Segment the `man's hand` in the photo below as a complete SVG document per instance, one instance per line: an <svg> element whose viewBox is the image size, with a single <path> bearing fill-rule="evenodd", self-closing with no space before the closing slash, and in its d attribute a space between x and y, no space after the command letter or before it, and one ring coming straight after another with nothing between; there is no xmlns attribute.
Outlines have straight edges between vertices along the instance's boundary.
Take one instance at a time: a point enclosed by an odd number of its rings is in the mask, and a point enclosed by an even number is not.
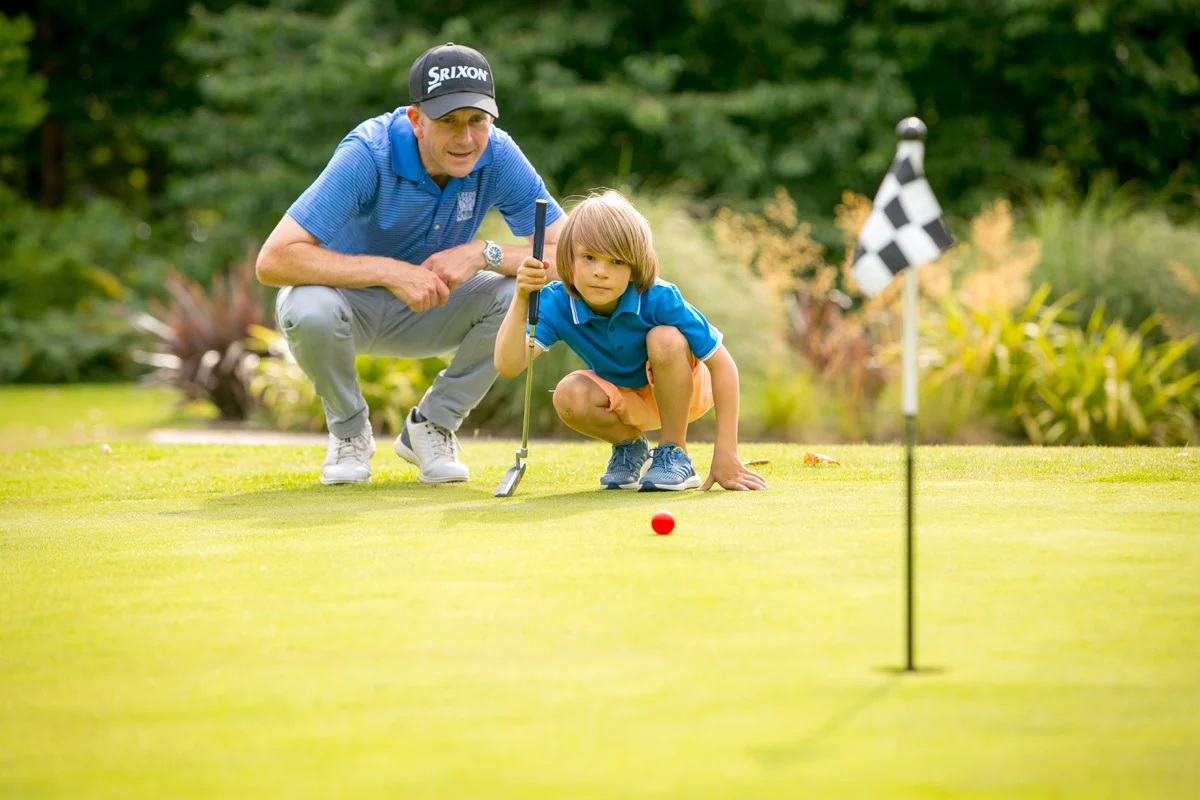
<svg viewBox="0 0 1200 800"><path fill-rule="evenodd" d="M527 257L518 268L516 279L516 288L519 297L526 298L533 292L537 291L544 287L548 281L547 268L546 264L532 257Z"/></svg>
<svg viewBox="0 0 1200 800"><path fill-rule="evenodd" d="M737 455L736 451L732 452L717 450L714 454L709 476L699 491L707 491L716 483L720 485L725 489L738 491L749 490L763 490L768 488L762 476L744 466Z"/></svg>
<svg viewBox="0 0 1200 800"><path fill-rule="evenodd" d="M421 266L435 275L452 291L475 275L487 265L483 253L483 246L481 242L473 241L433 254L423 262Z"/></svg>
<svg viewBox="0 0 1200 800"><path fill-rule="evenodd" d="M448 298L450 290L440 277L428 269L408 264L400 264L386 287L398 298L407 304L411 310L418 313L432 308L444 306Z"/></svg>

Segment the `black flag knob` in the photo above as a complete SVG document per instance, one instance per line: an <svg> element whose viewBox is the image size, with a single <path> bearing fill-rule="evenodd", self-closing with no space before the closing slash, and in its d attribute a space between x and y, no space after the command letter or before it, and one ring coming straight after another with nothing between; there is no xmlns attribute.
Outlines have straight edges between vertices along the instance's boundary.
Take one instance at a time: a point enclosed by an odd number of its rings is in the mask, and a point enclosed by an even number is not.
<svg viewBox="0 0 1200 800"><path fill-rule="evenodd" d="M919 140L923 141L926 137L927 131L926 125L917 117L907 117L899 122L896 128L896 134L899 140Z"/></svg>

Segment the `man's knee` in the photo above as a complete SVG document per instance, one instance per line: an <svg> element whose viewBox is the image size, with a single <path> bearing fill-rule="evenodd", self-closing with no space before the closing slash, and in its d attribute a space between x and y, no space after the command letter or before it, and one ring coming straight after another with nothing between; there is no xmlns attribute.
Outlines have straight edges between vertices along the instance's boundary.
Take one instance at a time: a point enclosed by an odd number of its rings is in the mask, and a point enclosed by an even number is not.
<svg viewBox="0 0 1200 800"><path fill-rule="evenodd" d="M515 293L515 278L492 273L484 273L485 286L480 293L489 299L485 319L502 320L506 314Z"/></svg>
<svg viewBox="0 0 1200 800"><path fill-rule="evenodd" d="M646 339L648 356L650 361L660 363L690 356L690 348L686 338L678 329L672 326L658 326L648 331Z"/></svg>
<svg viewBox="0 0 1200 800"><path fill-rule="evenodd" d="M290 341L298 337L329 336L340 330L349 331L350 310L343 296L330 286L293 286L280 303L276 314L280 329Z"/></svg>
<svg viewBox="0 0 1200 800"><path fill-rule="evenodd" d="M508 276L503 276L496 289L496 299L501 308L506 312L510 305L515 293L516 281L514 277Z"/></svg>

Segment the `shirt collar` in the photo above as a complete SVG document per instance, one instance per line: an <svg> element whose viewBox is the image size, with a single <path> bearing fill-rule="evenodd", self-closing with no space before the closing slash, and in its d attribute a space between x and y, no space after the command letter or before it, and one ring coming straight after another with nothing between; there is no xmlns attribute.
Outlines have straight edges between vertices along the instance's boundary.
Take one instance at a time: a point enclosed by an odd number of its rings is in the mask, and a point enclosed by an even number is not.
<svg viewBox="0 0 1200 800"><path fill-rule="evenodd" d="M617 306L612 315L612 319L624 313L640 314L641 300L642 298L632 281L619 300ZM583 324L595 318L604 318L592 311L585 301L581 298L568 295L571 302L571 310L573 322L577 325Z"/></svg>
<svg viewBox="0 0 1200 800"><path fill-rule="evenodd" d="M419 155L417 139L407 118L407 107L399 107L393 114L389 126L389 135L391 147L392 168L396 175L419 184L428 177ZM489 133L488 145L473 168L472 173L490 164L493 158L492 135L493 126Z"/></svg>

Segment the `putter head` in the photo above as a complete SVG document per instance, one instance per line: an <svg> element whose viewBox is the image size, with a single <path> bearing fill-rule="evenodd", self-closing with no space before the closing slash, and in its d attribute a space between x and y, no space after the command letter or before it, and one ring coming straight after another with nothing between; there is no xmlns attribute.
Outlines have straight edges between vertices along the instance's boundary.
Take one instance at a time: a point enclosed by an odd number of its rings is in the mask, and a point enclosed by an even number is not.
<svg viewBox="0 0 1200 800"><path fill-rule="evenodd" d="M506 471L499 485L494 493L494 497L512 497L524 474L527 466L522 462L519 461Z"/></svg>

